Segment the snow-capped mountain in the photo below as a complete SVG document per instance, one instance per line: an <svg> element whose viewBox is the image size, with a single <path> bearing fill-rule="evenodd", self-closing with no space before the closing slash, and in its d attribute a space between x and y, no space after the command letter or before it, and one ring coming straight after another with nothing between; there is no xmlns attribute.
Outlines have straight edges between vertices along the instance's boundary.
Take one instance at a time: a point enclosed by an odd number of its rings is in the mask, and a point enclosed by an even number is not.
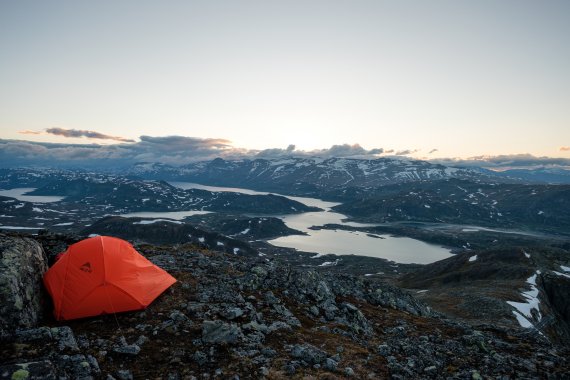
<svg viewBox="0 0 570 380"><path fill-rule="evenodd" d="M540 183L563 184L570 184L570 170L559 168L537 168L533 169L510 169L496 174L504 177L517 178L530 183Z"/></svg>
<svg viewBox="0 0 570 380"><path fill-rule="evenodd" d="M396 183L456 178L478 180L491 177L476 170L450 167L419 160L411 160L399 158L360 159L348 158L331 158L327 159L311 158L288 158L284 159L264 159L228 161L219 158L212 161L195 163L180 167L173 167L162 164L141 163L134 166L128 173L146 178L193 181L208 184L224 186L239 186L274 191L283 191L299 193L351 187L375 187Z"/></svg>

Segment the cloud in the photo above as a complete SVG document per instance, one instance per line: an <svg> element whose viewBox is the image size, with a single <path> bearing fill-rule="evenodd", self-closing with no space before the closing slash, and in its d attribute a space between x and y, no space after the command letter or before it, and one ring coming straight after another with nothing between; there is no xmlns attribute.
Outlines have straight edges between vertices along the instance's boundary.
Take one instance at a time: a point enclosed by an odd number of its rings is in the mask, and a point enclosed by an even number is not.
<svg viewBox="0 0 570 380"><path fill-rule="evenodd" d="M327 149L320 149L308 151L297 150L295 145L291 144L286 149L274 148L262 150L254 154L258 158L276 158L288 156L299 157L319 157L323 158L342 157L374 157L385 152L382 148L376 148L368 150L357 144L349 145L351 144L346 144L334 145Z"/></svg>
<svg viewBox="0 0 570 380"><path fill-rule="evenodd" d="M411 149L408 149L404 150L396 151L395 155L400 156L410 155L415 153L418 152L418 149L410 150Z"/></svg>
<svg viewBox="0 0 570 380"><path fill-rule="evenodd" d="M373 155L377 155L383 153L383 148L378 148L367 150L362 147L358 144L343 144L341 145L334 145L327 149L318 150L307 152L311 155L316 155L322 157L349 157L354 156Z"/></svg>
<svg viewBox="0 0 570 380"><path fill-rule="evenodd" d="M19 134L25 134L38 135L44 133L40 131L22 130L24 131L18 131Z"/></svg>
<svg viewBox="0 0 570 380"><path fill-rule="evenodd" d="M211 160L218 157L226 159L235 159L251 157L258 152L233 147L230 141L223 139L207 139L178 136L155 137L149 136L141 136L139 142L104 145L98 144L77 144L36 142L21 140L0 140L0 161L3 167L29 165L48 165L72 167L81 166L101 167L110 166L126 166L136 162L146 161L151 162L159 162L176 165L181 165L196 161Z"/></svg>
<svg viewBox="0 0 570 380"><path fill-rule="evenodd" d="M218 138L203 138L179 136L168 136L158 137L142 135L139 142L112 144L108 145L94 144L45 143L20 140L0 140L0 161L5 166L38 165L48 165L72 167L81 166L99 167L116 166L127 166L136 162L159 162L175 165L181 165L193 162L210 160L220 157L227 160L238 159L272 158L287 157L313 157L317 156L323 158L342 157L375 158L386 152L381 148L367 150L358 144L344 144L334 145L327 149L319 149L310 151L298 150L294 144L288 145L285 149L277 148L261 150L251 150L234 147L229 140ZM52 129L51 133L65 134L67 136L88 136L82 131Z"/></svg>
<svg viewBox="0 0 570 380"><path fill-rule="evenodd" d="M438 151L438 149L433 149L429 151L428 154L430 154L434 153Z"/></svg>
<svg viewBox="0 0 570 380"><path fill-rule="evenodd" d="M140 136L141 143L151 145L155 147L166 147L170 150L172 149L178 151L192 149L224 149L231 148L231 141L225 139L213 138L200 138L180 136L173 136L155 137L142 135L144 136Z"/></svg>
<svg viewBox="0 0 570 380"><path fill-rule="evenodd" d="M112 140L122 142L135 142L134 140L121 137L107 135L99 132L86 130L67 129L55 127L53 128L49 128L45 130L46 133L70 138L77 138L84 137L92 139Z"/></svg>
<svg viewBox="0 0 570 380"><path fill-rule="evenodd" d="M489 156L475 156L464 159L456 158L445 158L430 160L432 162L439 163L447 166L480 167L491 169L503 170L515 168L527 168L550 167L570 167L570 159L566 158L544 157L545 156L539 157L526 153L524 154L503 155Z"/></svg>
<svg viewBox="0 0 570 380"><path fill-rule="evenodd" d="M570 146L562 146L564 147L560 147L560 151L570 151Z"/></svg>
<svg viewBox="0 0 570 380"><path fill-rule="evenodd" d="M319 157L323 158L342 157L363 158L372 159L389 154L408 155L418 150L405 150L397 151L378 148L368 150L357 144L344 144L334 145L327 149L320 149L309 151L297 150L295 145L291 144L284 149L278 148L259 150L251 150L234 147L229 140L218 138L203 138L179 136L167 136L161 137L141 136L139 142L103 145L97 144L46 143L21 140L0 140L0 166L7 167L29 165L106 168L111 167L125 167L137 162L159 162L174 165L182 165L199 161L207 161L220 157L227 160L244 159L291 157ZM570 158L537 157L530 154L518 154L514 155L477 156L464 159L454 158L441 158L429 160L431 162L451 166L474 167L482 167L495 170L504 170L512 168L561 167L570 168Z"/></svg>

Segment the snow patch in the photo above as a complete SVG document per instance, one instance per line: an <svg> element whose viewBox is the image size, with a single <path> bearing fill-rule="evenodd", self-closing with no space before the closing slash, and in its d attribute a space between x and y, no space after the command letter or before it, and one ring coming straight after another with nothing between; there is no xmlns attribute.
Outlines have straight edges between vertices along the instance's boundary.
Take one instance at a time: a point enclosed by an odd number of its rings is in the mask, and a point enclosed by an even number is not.
<svg viewBox="0 0 570 380"><path fill-rule="evenodd" d="M534 327L531 321L535 318L532 313L533 308L536 312L537 318L539 322L542 318L539 307L540 301L538 298L539 291L536 285L536 281L537 275L541 273L538 269L535 274L528 278L527 282L530 286L530 290L521 293L526 302L521 302L507 301L508 304L514 307L513 313L522 327L527 328Z"/></svg>
<svg viewBox="0 0 570 380"><path fill-rule="evenodd" d="M34 230L41 229L41 227L29 227L11 226L0 226L0 229L18 230Z"/></svg>
<svg viewBox="0 0 570 380"><path fill-rule="evenodd" d="M477 255L474 255L470 257L468 261L471 262L473 262L477 260Z"/></svg>
<svg viewBox="0 0 570 380"><path fill-rule="evenodd" d="M338 264L339 260L340 259L336 259L334 262L326 261L320 264L319 266L321 267L330 266L334 266Z"/></svg>
<svg viewBox="0 0 570 380"><path fill-rule="evenodd" d="M69 226L74 224L74 222L64 222L66 223L61 223L55 224L52 226Z"/></svg>
<svg viewBox="0 0 570 380"><path fill-rule="evenodd" d="M155 219L151 220L142 220L137 222L133 222L134 225L144 225L153 224L159 222L165 222L177 224L184 224L184 222L174 220L166 219Z"/></svg>
<svg viewBox="0 0 570 380"><path fill-rule="evenodd" d="M233 248L233 252L234 254L238 254L240 250L240 248Z"/></svg>
<svg viewBox="0 0 570 380"><path fill-rule="evenodd" d="M561 265L560 264L560 268L565 272L570 272L570 267L565 266Z"/></svg>
<svg viewBox="0 0 570 380"><path fill-rule="evenodd" d="M570 275L568 274L563 273L555 271L553 271L556 275L568 278L570 278Z"/></svg>

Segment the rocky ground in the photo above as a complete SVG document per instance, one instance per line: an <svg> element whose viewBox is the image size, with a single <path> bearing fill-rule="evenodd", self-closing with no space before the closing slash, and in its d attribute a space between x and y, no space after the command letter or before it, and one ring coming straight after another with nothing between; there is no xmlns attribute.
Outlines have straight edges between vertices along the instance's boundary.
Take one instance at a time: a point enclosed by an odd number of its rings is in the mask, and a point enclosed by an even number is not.
<svg viewBox="0 0 570 380"><path fill-rule="evenodd" d="M49 256L76 238L50 235L37 238L43 245L30 238L3 234L0 238L1 255L0 294L3 307L18 297L31 297L39 302L25 302L9 311L12 318L6 318L3 309L0 351L0 378L23 379L29 378L202 379L290 378L309 379L455 378L459 379L568 378L570 364L568 347L554 343L541 336L495 326L491 323L474 326L447 318L406 292L383 281L382 276L366 277L292 267L278 258L234 255L202 249L192 245L166 246L141 245L135 246L141 253L176 277L178 281L145 310L62 322L55 321L37 280L45 269L46 251ZM23 269L36 262L34 271ZM19 312L28 318L16 318Z"/></svg>

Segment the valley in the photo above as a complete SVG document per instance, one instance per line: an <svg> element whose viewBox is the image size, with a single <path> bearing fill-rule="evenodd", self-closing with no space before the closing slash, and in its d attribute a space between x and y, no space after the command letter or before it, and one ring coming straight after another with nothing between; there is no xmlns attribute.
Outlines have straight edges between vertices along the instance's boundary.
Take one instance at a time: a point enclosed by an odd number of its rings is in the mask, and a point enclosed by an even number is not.
<svg viewBox="0 0 570 380"><path fill-rule="evenodd" d="M173 245L189 244L205 249L269 261L282 260L297 268L330 273L346 273L378 279L407 289L439 311L475 323L495 322L505 326L538 329L559 341L570 338L570 326L564 307L551 300L553 290L568 276L559 267L570 267L570 185L527 182L523 179L480 170L445 167L421 161L389 159L366 160L352 159L304 159L227 161L219 159L178 167L161 164L140 164L111 173L63 170L3 169L0 175L0 230L39 234L54 233L73 236L112 235L140 244ZM554 321L543 327L537 314L530 314L521 318L507 302L518 300L530 274L540 271L538 286L541 312ZM533 260L527 260L524 252L532 253ZM483 309L477 308L478 303L488 305Z"/></svg>

